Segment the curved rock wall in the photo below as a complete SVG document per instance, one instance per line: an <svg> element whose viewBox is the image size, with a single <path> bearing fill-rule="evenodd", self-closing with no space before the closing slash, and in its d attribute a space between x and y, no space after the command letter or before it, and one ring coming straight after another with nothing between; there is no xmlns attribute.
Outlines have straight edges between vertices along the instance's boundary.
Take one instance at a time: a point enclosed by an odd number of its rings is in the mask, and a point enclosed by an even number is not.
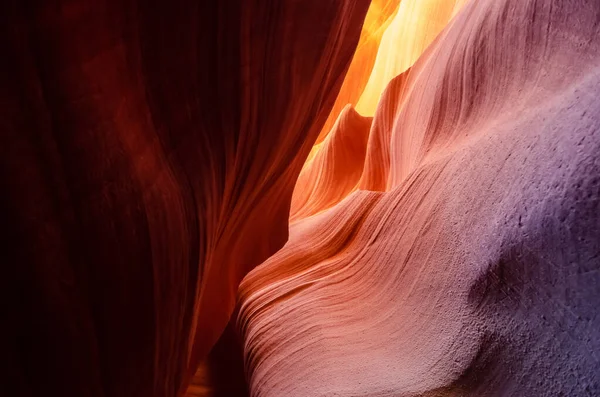
<svg viewBox="0 0 600 397"><path fill-rule="evenodd" d="M0 395L15 396L273 396L591 396L600 394L600 317L598 313L600 272L600 4L597 0L372 0L301 0L148 1L130 0L9 0L0 4L0 119L2 123L0 168L3 259L2 309L3 327Z"/></svg>
<svg viewBox="0 0 600 397"><path fill-rule="evenodd" d="M238 328L244 337L245 364L252 396L584 396L600 394L598 314L600 267L600 5L597 1L475 0L468 2L409 71L390 82L372 122L360 187L326 210L292 223L287 245L245 277L240 286ZM385 172L374 172L381 163Z"/></svg>
<svg viewBox="0 0 600 397"><path fill-rule="evenodd" d="M285 244L292 189L305 159L330 111L355 49L369 2L360 0L324 1L102 1L62 0L50 2L9 0L0 7L2 157L0 161L4 239L7 244L3 293L5 361L11 367L2 386L10 396L178 396L225 327L234 308L236 288L242 276Z"/></svg>

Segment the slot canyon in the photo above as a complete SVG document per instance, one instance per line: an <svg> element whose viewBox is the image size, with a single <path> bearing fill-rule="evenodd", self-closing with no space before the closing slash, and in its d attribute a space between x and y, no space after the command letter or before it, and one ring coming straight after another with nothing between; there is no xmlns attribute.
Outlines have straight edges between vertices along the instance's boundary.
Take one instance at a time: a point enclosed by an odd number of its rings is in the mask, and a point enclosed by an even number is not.
<svg viewBox="0 0 600 397"><path fill-rule="evenodd" d="M2 263L2 360L0 397L291 397L600 396L600 0L4 0L0 6L0 72Z"/></svg>

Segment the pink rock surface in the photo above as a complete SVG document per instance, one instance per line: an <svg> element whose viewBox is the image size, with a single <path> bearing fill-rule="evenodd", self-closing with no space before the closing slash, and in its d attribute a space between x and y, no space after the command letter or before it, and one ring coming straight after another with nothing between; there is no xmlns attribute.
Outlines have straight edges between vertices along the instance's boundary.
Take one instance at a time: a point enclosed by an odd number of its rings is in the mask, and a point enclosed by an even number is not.
<svg viewBox="0 0 600 397"><path fill-rule="evenodd" d="M468 3L408 73L391 82L372 123L361 187L329 209L291 224L289 241L283 249L247 275L240 286L238 328L244 338L245 363L252 396L541 396L550 395L583 396L600 394L600 317L597 310L600 294L600 4L596 1L481 0ZM374 177L377 162L383 163L390 169Z"/></svg>

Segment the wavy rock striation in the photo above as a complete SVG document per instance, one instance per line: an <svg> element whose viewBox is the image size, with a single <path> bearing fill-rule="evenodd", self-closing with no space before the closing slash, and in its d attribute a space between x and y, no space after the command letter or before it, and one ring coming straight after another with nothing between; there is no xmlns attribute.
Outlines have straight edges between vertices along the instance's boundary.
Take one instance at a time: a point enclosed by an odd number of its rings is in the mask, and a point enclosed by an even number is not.
<svg viewBox="0 0 600 397"><path fill-rule="evenodd" d="M425 57L427 48L441 31L464 4L464 0L403 0L395 12L385 20L386 12L395 2L390 0L384 5L374 1L370 7L356 52L332 111L309 155L310 161L323 148L323 140L333 127L332 122L335 116L342 117L343 106L355 106L358 113L368 116L383 112L388 116L380 115L369 136L370 143L366 168L361 183L361 187L369 186L374 190L385 190L387 174L389 170L389 143L392 123L396 113L396 106L402 103L403 91L407 88L402 77L395 78L400 74L405 74L419 57ZM310 200L310 188L305 188L303 183L298 183L295 189L295 197L304 197L303 204ZM315 163L308 161L304 167L311 167L313 176L319 173L332 174L325 169L315 171ZM346 183L339 179L330 183L329 189L338 189L334 186ZM354 167L362 167L362 154L356 161ZM292 222L298 217L292 208ZM390 80L401 80L391 84ZM374 28L379 21L380 28Z"/></svg>
<svg viewBox="0 0 600 397"><path fill-rule="evenodd" d="M370 127L372 118L361 117L349 104L341 113L335 125L313 158L306 163L300 174L294 190L290 213L290 222L302 218L313 215L336 204L356 188L362 173Z"/></svg>
<svg viewBox="0 0 600 397"><path fill-rule="evenodd" d="M356 105L356 109L361 115L372 116L375 112L379 103L381 95L388 83L392 78L405 71L416 61L461 7L466 0L402 0L398 10L382 37L372 70Z"/></svg>
<svg viewBox="0 0 600 397"><path fill-rule="evenodd" d="M7 0L0 5L0 119L2 123L0 167L3 270L1 294L3 326L1 396L127 397L224 396L587 396L600 395L600 104L600 3L596 0L375 0L304 1L256 0L89 0Z"/></svg>
<svg viewBox="0 0 600 397"><path fill-rule="evenodd" d="M244 275L286 243L292 190L302 166L333 105L357 43L369 2L360 0L284 2L278 1L111 1L3 1L0 16L2 154L0 162L0 181L4 188L1 207L6 258L3 289L4 360L11 367L2 374L2 396L176 396L185 390L198 366L224 330L234 309L237 285Z"/></svg>
<svg viewBox="0 0 600 397"><path fill-rule="evenodd" d="M245 277L239 289L238 327L244 338L245 364L252 396L530 396L553 395L583 396L600 394L600 320L597 305L600 300L600 78L600 4L596 1L470 0L410 70L391 81L374 115L359 187L330 208L292 223L288 244Z"/></svg>
<svg viewBox="0 0 600 397"><path fill-rule="evenodd" d="M359 42L333 107L315 143L320 144L330 132L344 108L349 104L356 104L369 80L376 60L382 38L386 33L387 29L394 20L399 8L400 0L372 0L363 25Z"/></svg>

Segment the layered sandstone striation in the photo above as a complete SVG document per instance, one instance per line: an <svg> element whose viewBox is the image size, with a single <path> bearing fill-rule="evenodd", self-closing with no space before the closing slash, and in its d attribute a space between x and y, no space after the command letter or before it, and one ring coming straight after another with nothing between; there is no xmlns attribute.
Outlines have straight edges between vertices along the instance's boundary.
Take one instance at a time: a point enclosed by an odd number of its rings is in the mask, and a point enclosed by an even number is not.
<svg viewBox="0 0 600 397"><path fill-rule="evenodd" d="M320 144L330 132L344 108L349 104L356 104L369 80L379 51L381 41L391 23L396 20L396 16L401 0L371 0L362 29L359 42L357 46L347 73L344 77L341 88L329 115L317 139L316 144Z"/></svg>
<svg viewBox="0 0 600 397"><path fill-rule="evenodd" d="M349 105L344 108L332 130L320 146L313 157L307 161L300 174L295 187L290 210L290 222L312 215L331 207L340 201L356 188L362 173L371 123L372 118L361 116Z"/></svg>
<svg viewBox="0 0 600 397"><path fill-rule="evenodd" d="M407 70L421 55L447 24L454 15L461 7L465 0L402 0L399 8L393 19L383 35L380 43L371 73L367 82L356 105L356 109L361 115L372 116L375 112L380 101L380 96L391 79Z"/></svg>
<svg viewBox="0 0 600 397"><path fill-rule="evenodd" d="M0 5L0 112L2 141L0 167L4 251L3 324L3 359L9 369L2 372L2 396L177 396L185 390L200 363L225 329L233 310L238 283L245 274L281 247L287 241L290 200L298 174L333 105L356 46L369 2L360 0L284 2L278 1L164 1L62 0L50 2L8 0Z"/></svg>
<svg viewBox="0 0 600 397"><path fill-rule="evenodd" d="M390 84L399 75L405 73L424 52L450 20L462 7L464 0L403 0L399 5L393 0L388 0L383 5L381 1L372 3L367 14L360 41L342 87L330 114L309 156L310 161L323 147L323 141L329 133L335 131L333 120L342 117L345 107L352 106L361 115L371 117L377 112L385 112L388 117L379 117L375 130L369 134L370 140L390 140L386 135L392 130L387 124L390 117L395 117L394 105L398 103L402 95L398 90L404 88L401 82ZM363 183L374 184L379 187L381 174L388 173L389 161L385 158L389 151L384 142L370 142L369 147L369 165L373 167L364 173ZM295 190L295 196L307 196L311 192L300 183ZM304 167L311 167L314 175L315 164L308 160ZM362 156L356 159L355 167L362 167ZM396 4L395 12L384 19L389 11ZM292 208L292 221L298 217ZM323 168L323 174L330 172ZM384 95L386 88L389 92Z"/></svg>
<svg viewBox="0 0 600 397"><path fill-rule="evenodd" d="M204 0L59 0L51 2L7 0L0 5L0 114L2 139L0 165L3 270L0 396L120 397L234 396L591 396L600 394L600 101L600 3L596 0Z"/></svg>
<svg viewBox="0 0 600 397"><path fill-rule="evenodd" d="M600 68L600 4L596 1L481 0L467 2L414 65L389 83L372 120L359 186L330 208L292 221L286 246L246 276L240 285L238 327L244 338L245 366L252 396L531 396L554 395L584 396L600 394L600 349L598 305L600 298ZM357 179L353 171L329 183L342 186Z"/></svg>

